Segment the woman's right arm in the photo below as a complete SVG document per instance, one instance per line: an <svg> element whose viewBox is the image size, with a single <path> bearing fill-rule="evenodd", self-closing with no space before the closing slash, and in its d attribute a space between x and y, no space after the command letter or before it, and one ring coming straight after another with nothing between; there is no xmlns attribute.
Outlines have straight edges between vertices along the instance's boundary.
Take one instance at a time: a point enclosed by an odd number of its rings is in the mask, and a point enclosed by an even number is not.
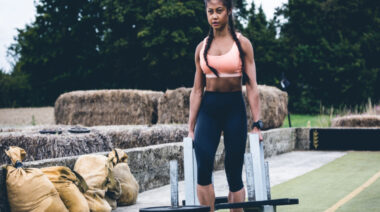
<svg viewBox="0 0 380 212"><path fill-rule="evenodd" d="M196 122L196 120L200 106L203 94L205 83L205 78L202 72L200 65L200 59L199 57L201 48L203 44L202 45L202 41L197 47L195 53L195 61L196 71L195 75L193 88L192 88L190 96L190 106L188 126L188 130L189 132L188 137L191 137L194 141L194 130Z"/></svg>

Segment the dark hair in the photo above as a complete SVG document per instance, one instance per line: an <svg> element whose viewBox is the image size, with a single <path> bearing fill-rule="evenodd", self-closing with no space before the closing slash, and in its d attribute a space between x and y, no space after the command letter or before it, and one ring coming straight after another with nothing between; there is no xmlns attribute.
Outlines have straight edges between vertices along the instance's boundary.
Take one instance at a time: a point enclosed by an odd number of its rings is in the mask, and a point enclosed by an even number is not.
<svg viewBox="0 0 380 212"><path fill-rule="evenodd" d="M220 0L222 1L224 6L226 7L228 12L230 12L228 19L229 31L237 45L240 54L240 58L242 63L242 68L243 76L248 78L244 70L245 70L245 61L244 63L245 54L241 46L241 44L236 34L234 24L232 12L233 5L232 4L232 0ZM214 36L213 32L213 28L210 26L208 38L205 47L203 55L206 64L214 74L218 77L219 77L219 75L216 69L212 67L208 64L207 55L209 49L213 40ZM206 8L209 0L204 0Z"/></svg>

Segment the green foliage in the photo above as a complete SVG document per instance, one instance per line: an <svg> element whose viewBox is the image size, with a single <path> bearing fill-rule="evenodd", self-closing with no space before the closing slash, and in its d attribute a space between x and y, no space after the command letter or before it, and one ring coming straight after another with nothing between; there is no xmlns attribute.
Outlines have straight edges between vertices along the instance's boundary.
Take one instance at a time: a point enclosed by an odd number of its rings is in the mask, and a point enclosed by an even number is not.
<svg viewBox="0 0 380 212"><path fill-rule="evenodd" d="M19 72L15 71L11 74L4 73L1 69L0 71L0 106L11 107L18 107L30 104L30 93L31 89L29 84L27 75Z"/></svg>
<svg viewBox="0 0 380 212"><path fill-rule="evenodd" d="M181 86L192 86L190 79L194 78L194 56L195 48L207 32L207 21L204 10L204 5L195 0L179 1L170 0L166 1L160 0L157 7L145 17L146 24L137 35L141 39L144 50L143 62L146 66L144 75L145 79L143 83L150 84L153 89L158 89L175 88Z"/></svg>
<svg viewBox="0 0 380 212"><path fill-rule="evenodd" d="M299 112L318 112L320 104L333 106L362 104L368 98L379 99L379 93L374 91L379 88L379 60L374 60L375 57L380 58L380 53L378 36L380 36L379 27L380 20L379 5L370 0L350 0L346 1L340 0L319 1L313 0L291 0L278 13L289 20L282 26L283 52L288 53L282 55L286 58L282 66L293 84L289 91L291 97L289 102L291 110Z"/></svg>
<svg viewBox="0 0 380 212"><path fill-rule="evenodd" d="M243 30L248 39L250 39L253 46L256 66L257 72L257 80L259 84L279 85L281 74L278 60L282 59L278 53L280 50L280 44L278 39L276 39L276 19L271 20L268 22L261 6L259 8L257 13L255 13L255 5L253 1L249 12L247 29Z"/></svg>
<svg viewBox="0 0 380 212"><path fill-rule="evenodd" d="M96 1L87 1L81 0L75 1L59 0L41 0L37 8L37 12L36 21L24 29L20 30L16 40L18 42L10 48L15 54L20 56L17 64L20 72L28 75L28 80L31 87L31 106L38 105L52 105L59 94L67 91L81 89L86 89L100 85L93 77L101 64L97 63L101 56L97 48L100 42L100 37L98 33L99 23L101 23L98 13L100 9Z"/></svg>

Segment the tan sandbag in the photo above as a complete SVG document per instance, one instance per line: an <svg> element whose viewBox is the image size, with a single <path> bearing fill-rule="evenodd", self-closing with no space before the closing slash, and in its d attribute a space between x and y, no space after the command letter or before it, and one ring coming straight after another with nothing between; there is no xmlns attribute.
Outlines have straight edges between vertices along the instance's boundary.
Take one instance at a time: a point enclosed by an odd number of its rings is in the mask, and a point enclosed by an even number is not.
<svg viewBox="0 0 380 212"><path fill-rule="evenodd" d="M53 167L42 168L41 170L49 179L53 184L58 192L61 199L65 205L67 209L71 212L89 212L90 210L87 201L84 196L83 193L87 191L88 189L87 185L84 179L80 175L73 172L67 167L61 166L57 166Z"/></svg>
<svg viewBox="0 0 380 212"><path fill-rule="evenodd" d="M115 178L111 170L109 173L108 179L109 178L111 182L108 186L108 188L105 196L105 200L108 202L112 209L116 209L117 207L117 201L120 197L122 192L121 187L121 185L118 179Z"/></svg>
<svg viewBox="0 0 380 212"><path fill-rule="evenodd" d="M108 202L108 203L112 209L116 209L117 207L117 200L113 199L107 195L106 194L104 199Z"/></svg>
<svg viewBox="0 0 380 212"><path fill-rule="evenodd" d="M114 164L114 167L112 171L115 178L120 181L121 187L121 191L122 189L121 195L117 202L118 202L118 205L128 205L135 204L137 199L139 188L139 186L136 180L132 174L128 165L128 156L125 152L120 149L116 149L109 153L108 157L110 161Z"/></svg>
<svg viewBox="0 0 380 212"><path fill-rule="evenodd" d="M39 212L43 211L48 212L58 212L56 211L68 212L53 184L49 180L40 169L32 168L22 168L22 161L25 157L26 153L22 148L11 146L8 151L5 151L12 161L12 165L6 166L6 181L8 200L10 205L11 211L24 212Z"/></svg>
<svg viewBox="0 0 380 212"><path fill-rule="evenodd" d="M87 190L87 191L84 195L88 203L91 212L109 212L113 209L111 207L105 199L105 191L103 190Z"/></svg>
<svg viewBox="0 0 380 212"><path fill-rule="evenodd" d="M114 178L111 171L113 166L111 162L105 156L101 155L84 155L79 157L75 164L74 171L78 173L84 178L87 184L89 189L85 194L85 197L87 200L91 211L104 211L111 206L105 200L105 192L115 198L119 198L121 189L119 184ZM102 199L102 201L99 200Z"/></svg>

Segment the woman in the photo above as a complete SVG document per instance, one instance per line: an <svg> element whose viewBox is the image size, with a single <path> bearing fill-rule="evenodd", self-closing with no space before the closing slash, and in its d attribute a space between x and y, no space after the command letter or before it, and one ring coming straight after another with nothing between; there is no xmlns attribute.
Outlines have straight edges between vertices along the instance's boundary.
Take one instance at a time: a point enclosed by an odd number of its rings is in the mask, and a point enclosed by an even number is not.
<svg viewBox="0 0 380 212"><path fill-rule="evenodd" d="M197 195L201 204L210 206L212 212L214 208L215 194L211 182L211 178L215 154L220 138L221 132L223 130L225 150L225 169L230 191L228 196L229 202L243 202L245 198L245 191L242 181L242 170L247 134L247 125L245 105L242 93L242 75L246 73L247 81L246 90L251 111L255 123L251 132L259 134L260 141L262 138L260 130L263 122L259 121L260 113L259 95L257 86L255 65L252 44L248 39L239 33L235 33L232 16L232 0L205 0L206 11L210 29L209 34L197 47L195 53L195 60L196 70L193 89L190 96L189 137L193 138L198 168L198 176ZM235 209L234 211L241 211L241 209Z"/></svg>

